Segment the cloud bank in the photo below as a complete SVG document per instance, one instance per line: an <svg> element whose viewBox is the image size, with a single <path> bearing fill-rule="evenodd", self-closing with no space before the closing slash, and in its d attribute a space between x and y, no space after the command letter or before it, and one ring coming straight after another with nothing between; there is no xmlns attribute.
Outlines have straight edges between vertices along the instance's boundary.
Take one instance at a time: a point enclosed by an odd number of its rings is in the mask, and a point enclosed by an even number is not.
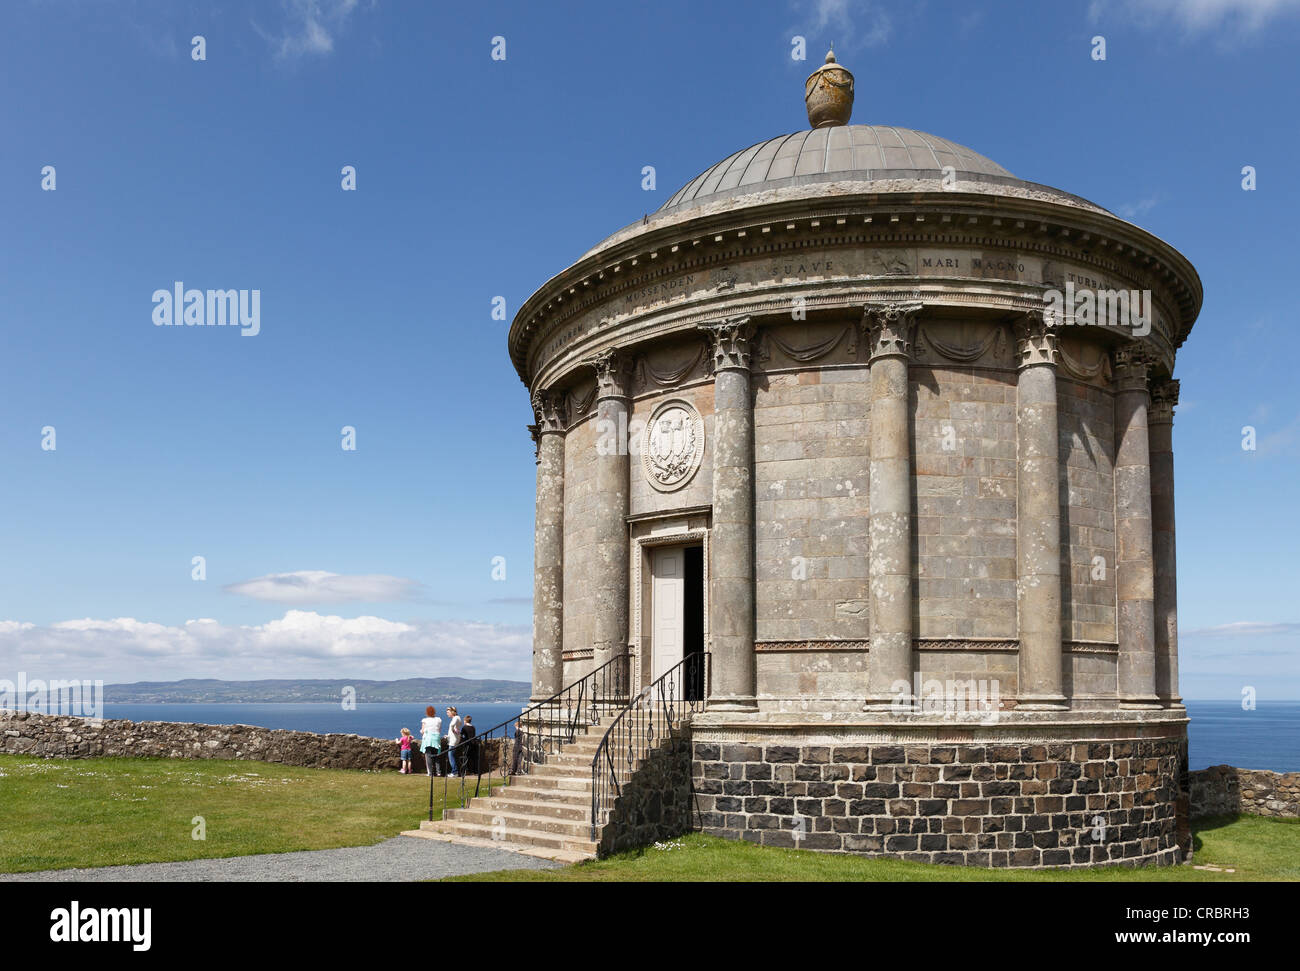
<svg viewBox="0 0 1300 971"><path fill-rule="evenodd" d="M528 680L531 660L531 631L525 627L466 621L394 621L375 616L345 617L291 609L278 619L254 626L229 626L212 619L195 619L177 627L130 618L69 620L45 626L0 620L0 679L24 670L30 677L92 679L118 682L203 677L232 679L346 677L402 678L447 676Z"/></svg>

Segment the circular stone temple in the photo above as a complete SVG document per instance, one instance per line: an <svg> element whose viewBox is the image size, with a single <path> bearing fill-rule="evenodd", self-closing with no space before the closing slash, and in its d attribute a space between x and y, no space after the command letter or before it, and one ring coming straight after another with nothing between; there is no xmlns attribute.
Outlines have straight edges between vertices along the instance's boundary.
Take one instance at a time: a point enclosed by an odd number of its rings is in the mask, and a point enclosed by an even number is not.
<svg viewBox="0 0 1300 971"><path fill-rule="evenodd" d="M709 652L707 706L689 725L696 827L714 834L772 844L974 865L1022 867L1180 861L1190 850L1185 794L1187 717L1178 690L1172 430L1175 356L1201 308L1201 281L1188 261L1164 241L1078 196L1024 180L969 148L908 128L847 124L853 76L830 60L806 85L812 128L758 142L704 170L651 215L609 236L530 296L511 325L508 351L535 404L537 460L533 691L539 701L610 660L624 666L631 697L693 652Z"/></svg>

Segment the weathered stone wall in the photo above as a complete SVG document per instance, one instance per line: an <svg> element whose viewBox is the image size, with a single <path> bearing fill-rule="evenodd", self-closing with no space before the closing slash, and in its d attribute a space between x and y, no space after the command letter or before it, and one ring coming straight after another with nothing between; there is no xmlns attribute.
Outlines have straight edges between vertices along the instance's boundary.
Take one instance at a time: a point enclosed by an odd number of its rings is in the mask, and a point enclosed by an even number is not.
<svg viewBox="0 0 1300 971"><path fill-rule="evenodd" d="M599 854L604 855L645 846L682 835L695 828L691 772L692 746L688 726L673 733L672 740L653 750L643 764L625 783L602 833Z"/></svg>
<svg viewBox="0 0 1300 971"><path fill-rule="evenodd" d="M239 725L218 726L169 722L136 722L108 718L97 725L83 718L0 710L0 752L50 758L85 758L115 756L169 758L243 759L297 766L375 771L398 769L400 756L396 742L348 734L322 734ZM491 765L497 764L499 743L491 739L482 747ZM413 771L425 772L424 758L417 750L412 756Z"/></svg>
<svg viewBox="0 0 1300 971"><path fill-rule="evenodd" d="M596 447L597 421L589 417L569 429L565 438L564 552L563 575L564 590L563 643L565 652L586 652L581 660L565 660L563 683L568 684L585 674L593 665L590 655L594 640L594 577L596 573L597 552L596 503Z"/></svg>
<svg viewBox="0 0 1300 971"><path fill-rule="evenodd" d="M693 776L703 832L769 845L897 857L914 861L992 867L1088 866L1109 863L1176 863L1180 858L1176 812L1179 772L1186 741L1176 738L1004 744L806 744L796 735L755 744L704 741L695 736Z"/></svg>
<svg viewBox="0 0 1300 971"><path fill-rule="evenodd" d="M798 641L783 645L761 645L756 655L757 678L760 704L763 708L786 712L823 711L829 710L856 711L861 710L866 682L869 653L865 645L855 641L840 649L831 644L809 647Z"/></svg>
<svg viewBox="0 0 1300 971"><path fill-rule="evenodd" d="M913 413L915 521L914 525L915 635L920 638L1013 638L1017 637L1016 498L1017 467L1016 388L1014 371L915 365L910 373Z"/></svg>
<svg viewBox="0 0 1300 971"><path fill-rule="evenodd" d="M866 365L829 368L810 367L795 373L764 373L755 377L754 423L755 451L755 587L756 639L762 643L845 639L863 642L869 635L867 587L869 515L868 478L870 387ZM766 680L760 670L759 697L792 698L801 694L790 681ZM819 333L804 335L783 327L781 339L799 346L817 337ZM772 364L782 363L774 350Z"/></svg>
<svg viewBox="0 0 1300 971"><path fill-rule="evenodd" d="M1062 574L1069 577L1069 595L1062 600L1063 637L1067 640L1116 642L1116 545L1113 472L1114 398L1107 390L1058 374L1059 449L1064 472L1061 500L1062 530ZM1112 675L1109 685L1098 684L1090 671L1082 670L1076 680L1076 692L1086 696L1104 690L1113 697L1116 690ZM1104 568L1104 575L1093 566L1098 556Z"/></svg>
<svg viewBox="0 0 1300 971"><path fill-rule="evenodd" d="M1220 765L1189 773L1191 812L1193 818L1217 815L1247 814L1276 817L1300 818L1300 772L1282 773L1265 770L1252 770Z"/></svg>

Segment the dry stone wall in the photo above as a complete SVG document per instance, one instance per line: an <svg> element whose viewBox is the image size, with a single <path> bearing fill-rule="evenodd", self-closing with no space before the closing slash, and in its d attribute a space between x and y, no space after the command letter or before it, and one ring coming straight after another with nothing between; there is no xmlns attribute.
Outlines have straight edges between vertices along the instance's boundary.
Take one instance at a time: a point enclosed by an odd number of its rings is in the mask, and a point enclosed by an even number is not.
<svg viewBox="0 0 1300 971"><path fill-rule="evenodd" d="M1240 769L1225 764L1189 773L1192 818L1217 815L1246 814L1275 817L1300 817L1300 772L1282 773L1265 770Z"/></svg>
<svg viewBox="0 0 1300 971"><path fill-rule="evenodd" d="M213 725L167 722L139 722L111 719L96 723L85 719L28 712L0 711L0 752L48 758L86 758L111 756L173 758L240 759L307 767L374 771L397 770L400 750L394 741L347 734L323 734L239 725ZM423 755L413 752L413 771L425 772ZM490 741L484 746L492 763L497 761L497 745Z"/></svg>

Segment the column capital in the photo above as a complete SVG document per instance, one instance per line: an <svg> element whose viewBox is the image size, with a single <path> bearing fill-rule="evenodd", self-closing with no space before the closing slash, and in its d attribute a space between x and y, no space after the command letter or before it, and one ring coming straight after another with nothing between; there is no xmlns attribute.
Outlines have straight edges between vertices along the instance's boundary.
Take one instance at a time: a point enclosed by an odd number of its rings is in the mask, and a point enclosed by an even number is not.
<svg viewBox="0 0 1300 971"><path fill-rule="evenodd" d="M887 357L898 357L909 358L911 353L911 335L915 322L915 316L924 308L920 301L869 303L863 307L863 326L868 338L869 360Z"/></svg>
<svg viewBox="0 0 1300 971"><path fill-rule="evenodd" d="M1180 383L1177 379L1171 378L1153 381L1150 386L1151 404L1148 414L1148 423L1172 423L1175 408L1178 403Z"/></svg>
<svg viewBox="0 0 1300 971"><path fill-rule="evenodd" d="M1017 367L1021 369L1037 365L1056 366L1059 360L1057 341L1059 319L1051 308L1029 311L1014 322L1013 330L1016 341L1016 355Z"/></svg>
<svg viewBox="0 0 1300 971"><path fill-rule="evenodd" d="M540 442L541 440L539 426L536 424L530 424L526 426L533 444L535 456L535 463L540 464Z"/></svg>
<svg viewBox="0 0 1300 971"><path fill-rule="evenodd" d="M698 324L698 329L703 332L710 341L713 357L713 368L715 372L728 369L749 370L751 365L752 350L750 342L754 334L755 328L748 315L729 317L717 321Z"/></svg>
<svg viewBox="0 0 1300 971"><path fill-rule="evenodd" d="M1112 351L1113 373L1113 383L1117 392L1146 391L1149 371L1154 363L1154 356L1145 345L1137 341L1117 345Z"/></svg>
<svg viewBox="0 0 1300 971"><path fill-rule="evenodd" d="M597 399L630 397L634 361L630 354L617 349L608 349L597 354L588 360L587 364L595 369L597 381Z"/></svg>
<svg viewBox="0 0 1300 971"><path fill-rule="evenodd" d="M532 405L537 421L536 425L528 427L537 429L535 439L539 441L542 434L565 431L567 406L565 396L562 392L550 389L540 389L532 395Z"/></svg>

